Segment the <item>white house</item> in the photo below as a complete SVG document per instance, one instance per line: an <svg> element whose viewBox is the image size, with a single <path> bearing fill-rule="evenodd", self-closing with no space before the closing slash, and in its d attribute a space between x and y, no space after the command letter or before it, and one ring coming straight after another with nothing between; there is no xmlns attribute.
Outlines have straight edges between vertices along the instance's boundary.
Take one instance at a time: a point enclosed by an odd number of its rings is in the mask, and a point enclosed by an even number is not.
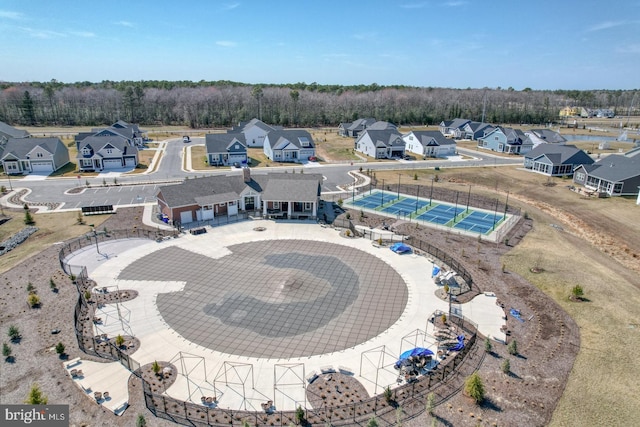
<svg viewBox="0 0 640 427"><path fill-rule="evenodd" d="M431 157L445 157L451 155L455 155L456 149L456 144L455 140L444 137L440 131L412 131L402 136L407 151L414 153L424 158Z"/></svg>
<svg viewBox="0 0 640 427"><path fill-rule="evenodd" d="M315 147L314 142L308 131L297 129L291 129L289 130L272 130L265 135L264 142L264 153L271 161L286 162L295 162L306 161L311 157L315 156Z"/></svg>
<svg viewBox="0 0 640 427"><path fill-rule="evenodd" d="M402 136L396 129L378 130L367 129L355 140L355 150L377 159L383 158L390 159L403 157L405 152L405 142L402 138Z"/></svg>

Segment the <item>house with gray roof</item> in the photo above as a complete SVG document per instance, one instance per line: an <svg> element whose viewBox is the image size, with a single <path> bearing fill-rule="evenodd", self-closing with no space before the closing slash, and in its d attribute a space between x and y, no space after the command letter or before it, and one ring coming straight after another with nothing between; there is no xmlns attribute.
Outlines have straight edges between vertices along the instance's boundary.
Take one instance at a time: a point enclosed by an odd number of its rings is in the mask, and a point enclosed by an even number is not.
<svg viewBox="0 0 640 427"><path fill-rule="evenodd" d="M367 129L355 140L355 150L365 154L376 159L398 159L404 157L405 151L405 143L400 132L395 129L381 130L373 130Z"/></svg>
<svg viewBox="0 0 640 427"><path fill-rule="evenodd" d="M362 132L368 128L376 122L376 118L361 118L351 122L340 123L338 127L338 132L340 136L357 138L360 134Z"/></svg>
<svg viewBox="0 0 640 427"><path fill-rule="evenodd" d="M573 145L540 144L525 155L524 156L524 167L532 171L549 176L572 176L575 168L582 165L590 165L595 162L587 153Z"/></svg>
<svg viewBox="0 0 640 427"><path fill-rule="evenodd" d="M511 154L526 154L533 148L533 144L529 138L524 133L524 132L518 129L509 128L498 126L484 136L478 139L477 147L489 150L499 152Z"/></svg>
<svg viewBox="0 0 640 427"><path fill-rule="evenodd" d="M264 140L264 153L270 160L280 162L299 162L306 161L311 157L315 156L315 144L309 132L301 129L290 129L286 130L273 130L267 133Z"/></svg>
<svg viewBox="0 0 640 427"><path fill-rule="evenodd" d="M471 121L467 119L457 118L449 121L442 121L439 125L439 129L443 136L457 139L461 139L465 135L464 126Z"/></svg>
<svg viewBox="0 0 640 427"><path fill-rule="evenodd" d="M271 131L284 129L280 126L272 126L267 124L256 118L255 118L247 122L241 122L230 130L226 131L229 133L242 133L245 138L245 143L247 147L264 147L264 142L266 135Z"/></svg>
<svg viewBox="0 0 640 427"><path fill-rule="evenodd" d="M0 121L0 146L5 144L9 139L14 138L27 138L31 135L27 131L23 130L17 129L5 123Z"/></svg>
<svg viewBox="0 0 640 427"><path fill-rule="evenodd" d="M250 168L243 168L242 173L226 176L215 176L185 180L182 184L161 186L156 194L159 210L175 227L201 221L219 221L226 222L231 218L242 218L249 214L261 216L265 218L284 218L313 219L317 218L322 178L321 174L272 173L252 176Z"/></svg>
<svg viewBox="0 0 640 427"><path fill-rule="evenodd" d="M208 164L212 166L227 166L236 164L247 164L248 160L247 151L244 134L240 133L215 133L215 134L205 134L205 145Z"/></svg>
<svg viewBox="0 0 640 427"><path fill-rule="evenodd" d="M406 151L414 153L425 159L428 157L444 157L456 154L456 144L455 140L445 137L438 131L412 131L402 135L403 141L404 139Z"/></svg>
<svg viewBox="0 0 640 427"><path fill-rule="evenodd" d="M26 174L34 172L43 172L50 173L55 171L69 163L69 153L67 148L59 138L10 138L7 142L1 158L4 170L8 174Z"/></svg>
<svg viewBox="0 0 640 427"><path fill-rule="evenodd" d="M574 171L573 181L577 184L582 185L589 191L593 191L603 195L616 196L637 195L640 184L640 156L633 156L612 154L601 159L590 165L582 165L577 167Z"/></svg>
<svg viewBox="0 0 640 427"><path fill-rule="evenodd" d="M476 140L494 129L494 126L488 123L478 122L474 121L470 121L463 126L461 134L463 139Z"/></svg>
<svg viewBox="0 0 640 427"><path fill-rule="evenodd" d="M541 144L566 144L566 140L561 134L550 129L542 128L544 129L533 129L524 132L526 136L530 139L534 147L535 147Z"/></svg>
<svg viewBox="0 0 640 427"><path fill-rule="evenodd" d="M127 168L135 168L138 163L138 149L124 136L102 131L97 134L86 137L79 141L76 141L77 145L78 153L76 157L78 168L82 171L100 171Z"/></svg>
<svg viewBox="0 0 640 427"><path fill-rule="evenodd" d="M143 148L144 142L147 138L144 131L140 130L137 124L130 124L122 120L120 120L106 128L93 128L90 134L98 136L121 136L127 139L128 143Z"/></svg>

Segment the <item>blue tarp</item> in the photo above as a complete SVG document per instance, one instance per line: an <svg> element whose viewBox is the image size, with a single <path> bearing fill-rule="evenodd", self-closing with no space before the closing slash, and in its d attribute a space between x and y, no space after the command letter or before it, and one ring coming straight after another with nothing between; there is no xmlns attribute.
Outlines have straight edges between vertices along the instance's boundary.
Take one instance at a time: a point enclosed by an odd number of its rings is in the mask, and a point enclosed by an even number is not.
<svg viewBox="0 0 640 427"><path fill-rule="evenodd" d="M394 243L390 248L393 252L398 253L404 253L411 252L411 248L408 246L402 243Z"/></svg>
<svg viewBox="0 0 640 427"><path fill-rule="evenodd" d="M409 357L414 356L423 357L430 356L434 354L431 350L423 348L415 348L410 350L406 351L401 354L399 360L395 364L395 368L398 369L405 364L411 364L407 360Z"/></svg>
<svg viewBox="0 0 640 427"><path fill-rule="evenodd" d="M464 335L460 335L457 337L458 343L449 350L455 351L459 351L463 349L464 347L464 339L465 339Z"/></svg>
<svg viewBox="0 0 640 427"><path fill-rule="evenodd" d="M432 271L432 277L435 277L440 271L440 267L439 267L436 265L434 265Z"/></svg>
<svg viewBox="0 0 640 427"><path fill-rule="evenodd" d="M521 318L521 314L519 310L512 308L510 310L510 314L515 318L522 322L524 322L524 319Z"/></svg>

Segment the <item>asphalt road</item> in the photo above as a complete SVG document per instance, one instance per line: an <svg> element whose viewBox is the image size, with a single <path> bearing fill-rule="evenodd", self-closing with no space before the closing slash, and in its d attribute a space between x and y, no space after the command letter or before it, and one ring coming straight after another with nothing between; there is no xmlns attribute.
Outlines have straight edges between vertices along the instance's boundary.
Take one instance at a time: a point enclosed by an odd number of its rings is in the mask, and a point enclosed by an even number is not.
<svg viewBox="0 0 640 427"><path fill-rule="evenodd" d="M159 186L172 182L177 183L188 177L195 177L217 175L242 174L238 168L221 168L216 170L191 172L184 169L184 149L187 145L179 139L162 140L160 148L165 151L155 171L148 174L123 175L112 172L89 178L49 178L35 181L32 177L13 177L0 180L0 184L10 189L26 188L31 191L23 199L30 203L61 203L60 209L78 209L84 206L112 205L116 206L137 205L154 202ZM321 173L324 177L322 193L340 192L340 187L348 187L354 180L347 172L362 169L381 170L414 170L438 167L469 167L515 165L522 165L522 157L509 158L501 157L472 150L458 149L462 153L475 158L470 160L449 160L441 159L422 161L407 161L403 160L384 162L344 164L321 164L313 163L303 166L306 173ZM252 174L260 174L293 170L291 167L252 168ZM204 144L204 138L193 138L189 145ZM69 192L78 188L84 188L81 192ZM85 187L88 181L90 188Z"/></svg>

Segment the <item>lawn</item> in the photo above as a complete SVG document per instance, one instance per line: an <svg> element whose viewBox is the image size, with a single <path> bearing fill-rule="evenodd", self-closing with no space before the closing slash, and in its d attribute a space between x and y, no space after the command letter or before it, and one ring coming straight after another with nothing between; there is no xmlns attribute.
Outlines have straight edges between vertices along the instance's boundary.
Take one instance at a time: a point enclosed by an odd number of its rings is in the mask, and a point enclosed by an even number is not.
<svg viewBox="0 0 640 427"><path fill-rule="evenodd" d="M521 207L534 219L534 227L516 247L505 255L503 260L506 270L520 274L560 304L575 320L581 330L581 346L565 391L554 414L552 425L634 425L640 417L640 407L634 399L625 399L620 396L636 396L640 391L640 385L634 380L640 376L640 363L632 350L640 347L640 316L637 308L640 303L640 224L637 220L638 208L631 198L586 199L567 189L568 180L554 179L549 186L548 177L508 167L477 169L448 169L440 171L412 171L401 176L402 182L431 186L431 177L438 173L439 180L435 185L466 191L482 193L495 197L497 190L502 201L509 190L509 204ZM586 302L573 302L568 299L572 286L581 285L585 291ZM399 173L376 171L377 178L397 182ZM538 264L544 271L540 274L532 274L529 268ZM563 231L549 225L559 225ZM415 172L419 180L412 180Z"/></svg>

